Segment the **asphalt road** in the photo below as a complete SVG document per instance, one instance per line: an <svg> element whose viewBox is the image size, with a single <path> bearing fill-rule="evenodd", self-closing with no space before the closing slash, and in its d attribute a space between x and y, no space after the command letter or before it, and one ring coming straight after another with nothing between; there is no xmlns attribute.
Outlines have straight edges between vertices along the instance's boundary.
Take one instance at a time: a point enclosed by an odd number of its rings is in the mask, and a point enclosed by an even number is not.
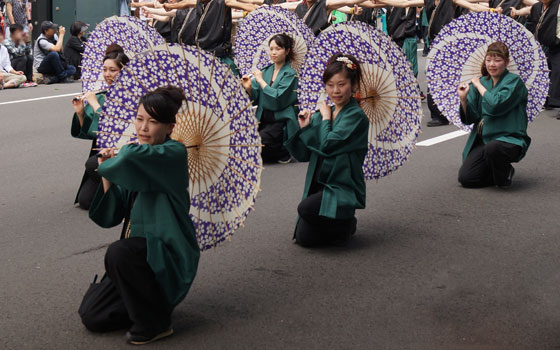
<svg viewBox="0 0 560 350"><path fill-rule="evenodd" d="M465 136L427 147L418 147L398 173L367 185L367 208L358 212L358 232L347 247L309 250L295 245L291 240L298 202L303 188L306 164L269 165L262 175L262 190L254 211L230 243L202 254L198 275L189 295L176 309L173 318L175 335L150 347L156 349L546 349L560 348L560 230L559 226L560 192L560 121L555 119L556 111L543 112L528 129L533 142L526 158L518 165L513 187L507 191L494 188L471 190L461 188L456 181ZM0 349L103 349L126 348L124 332L96 335L84 330L77 313L78 305L94 274L102 274L105 246L119 237L120 229L103 230L88 219L87 213L72 206L90 143L69 137L72 108L68 97L1 106L1 102L79 92L79 83L0 92ZM457 130L452 126L424 130L420 141ZM425 104L424 126L429 115Z"/></svg>

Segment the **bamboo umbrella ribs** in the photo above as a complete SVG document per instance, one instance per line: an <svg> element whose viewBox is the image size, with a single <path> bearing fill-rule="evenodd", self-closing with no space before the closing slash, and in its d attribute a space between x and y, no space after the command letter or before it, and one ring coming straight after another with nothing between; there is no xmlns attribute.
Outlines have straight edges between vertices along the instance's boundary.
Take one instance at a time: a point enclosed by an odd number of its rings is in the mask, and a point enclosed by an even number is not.
<svg viewBox="0 0 560 350"><path fill-rule="evenodd" d="M369 137L369 148L363 168L366 179L378 179L395 171L406 161L414 146L419 133L422 114L420 95L418 83L402 50L384 33L366 24L359 22L345 22L330 27L320 34L309 51L299 76L298 97L300 109L317 110L318 103L324 101L328 98L322 82L322 74L330 57L336 53L350 54L359 60L363 71L361 87L359 91L360 105L370 120Z"/></svg>
<svg viewBox="0 0 560 350"><path fill-rule="evenodd" d="M139 99L142 95L159 87L171 85L182 88L187 99L178 113L175 127L171 137L185 144L188 154L191 206L190 214L197 231L197 238L201 249L208 249L225 241L239 228L252 208L259 189L262 169L261 142L251 100L241 85L237 76L217 58L195 46L163 45L138 55L124 67L117 82L110 89L100 117L98 140L98 148L119 147L135 139L135 131L132 131Z"/></svg>
<svg viewBox="0 0 560 350"><path fill-rule="evenodd" d="M500 41L508 46L510 53L509 71L519 75L529 90L527 109L528 120L532 121L540 112L545 103L549 85L549 72L545 55L532 33L527 30L524 26L510 18L496 13L482 12L468 14L460 17L451 22L442 29L432 44L428 58L426 75L429 90L435 103L444 116L455 125L464 130L471 130L470 126L464 125L461 121L459 112L460 102L457 92L459 86L470 82L472 78L480 75L488 46L494 42Z"/></svg>

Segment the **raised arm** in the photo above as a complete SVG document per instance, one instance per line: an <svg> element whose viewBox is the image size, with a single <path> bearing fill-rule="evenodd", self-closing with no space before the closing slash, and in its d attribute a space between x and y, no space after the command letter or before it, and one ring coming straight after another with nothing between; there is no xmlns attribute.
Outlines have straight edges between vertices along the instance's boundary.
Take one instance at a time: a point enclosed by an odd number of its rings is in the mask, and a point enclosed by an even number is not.
<svg viewBox="0 0 560 350"><path fill-rule="evenodd" d="M225 0L225 5L230 8L235 9L246 11L250 12L258 8L258 6L250 3L245 3L238 0Z"/></svg>
<svg viewBox="0 0 560 350"><path fill-rule="evenodd" d="M424 1L422 0L375 0L375 2L371 1L366 2L360 6L369 7L367 3L370 2L376 5L378 4L400 8L419 7L423 7L424 5Z"/></svg>
<svg viewBox="0 0 560 350"><path fill-rule="evenodd" d="M528 6L520 9L519 10L512 7L511 9L510 16L514 17L517 16L526 16L530 15L531 9L532 6Z"/></svg>
<svg viewBox="0 0 560 350"><path fill-rule="evenodd" d="M295 10L299 4L300 4L304 1L302 0L298 1L290 2L285 2L280 4L274 5L272 6L276 6L281 7L287 9L291 11L295 11Z"/></svg>
<svg viewBox="0 0 560 350"><path fill-rule="evenodd" d="M483 12L488 10L488 7L486 7L482 5L474 3L471 3L467 0L453 0L453 3L458 6L462 7L469 10L473 12Z"/></svg>
<svg viewBox="0 0 560 350"><path fill-rule="evenodd" d="M346 6L350 7L354 7L354 5L358 5L361 3L365 1L366 0L327 0L326 3L327 11L332 11Z"/></svg>
<svg viewBox="0 0 560 350"><path fill-rule="evenodd" d="M174 4L166 3L163 5L164 9L168 11L175 10L183 9L192 8L196 7L197 1L198 0L183 0Z"/></svg>
<svg viewBox="0 0 560 350"><path fill-rule="evenodd" d="M165 9L161 8L155 9L157 8L142 7L142 10L149 14L153 15L169 17L174 17L176 16L176 12L177 10L166 11ZM161 20L159 19L155 18L159 21Z"/></svg>
<svg viewBox="0 0 560 350"><path fill-rule="evenodd" d="M240 2L249 4L258 5L260 5L259 6L264 4L264 0L237 0Z"/></svg>

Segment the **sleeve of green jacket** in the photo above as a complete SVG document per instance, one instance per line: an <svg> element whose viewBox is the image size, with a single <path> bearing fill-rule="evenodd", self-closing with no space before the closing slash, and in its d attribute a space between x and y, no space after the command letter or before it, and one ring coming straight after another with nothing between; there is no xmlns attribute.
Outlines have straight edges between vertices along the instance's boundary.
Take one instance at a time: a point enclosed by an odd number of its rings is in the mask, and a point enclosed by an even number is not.
<svg viewBox="0 0 560 350"><path fill-rule="evenodd" d="M121 224L125 216L127 203L128 203L127 197L128 197L125 191L117 185L113 184L109 187L108 191L104 193L102 184L101 183L95 195L89 210L89 215L90 219L103 228L109 228Z"/></svg>
<svg viewBox="0 0 560 350"><path fill-rule="evenodd" d="M260 86L256 81L257 80L253 79L251 81L251 100L253 101L253 105L258 105L261 91L261 87Z"/></svg>
<svg viewBox="0 0 560 350"><path fill-rule="evenodd" d="M299 128L296 132L289 136L288 140L284 144L289 153L296 159L301 162L306 162L310 160L311 152L308 147L309 144L315 144L319 142L317 125L320 121L320 113L316 112L311 118L310 124L304 128Z"/></svg>
<svg viewBox="0 0 560 350"><path fill-rule="evenodd" d="M351 138L355 135L357 130L363 129L368 130L367 119L358 119L348 116L341 120L333 130L331 121L327 120L322 120L319 130L320 145L319 150L323 155L327 157L336 155L342 153L348 152L347 146L351 144Z"/></svg>
<svg viewBox="0 0 560 350"><path fill-rule="evenodd" d="M480 97L477 89L471 84L469 92L467 96L466 114L461 105L460 108L460 115L462 123L466 125L475 124L479 122L481 118L480 113L478 106L479 105L478 101Z"/></svg>
<svg viewBox="0 0 560 350"><path fill-rule="evenodd" d="M97 131L99 118L105 99L105 94L98 94L97 99L100 107L97 111L93 111L92 107L87 106L84 109L83 123L84 124L80 125L79 119L76 113L74 113L72 121L71 130L71 135L76 138L87 139L92 139L96 137L95 133L92 131Z"/></svg>
<svg viewBox="0 0 560 350"><path fill-rule="evenodd" d="M275 112L283 110L297 103L297 93L296 93L298 81L297 77L293 74L285 73L279 82L274 88L268 85L262 90L260 103L262 103L265 109Z"/></svg>
<svg viewBox="0 0 560 350"><path fill-rule="evenodd" d="M527 98L527 90L522 80L517 76L512 74L504 77L504 80L496 90L496 88L485 92L481 99L482 101L482 108L485 112L487 114L492 117L499 117L510 114L508 113L518 105L517 101Z"/></svg>
<svg viewBox="0 0 560 350"><path fill-rule="evenodd" d="M172 146L167 146L163 144L153 146L146 144L140 145L130 144L123 147L115 158L109 159L99 165L98 173L112 183L115 183L132 192L154 192L169 193L174 192L174 188L168 184L177 183L169 178L173 174L177 174L186 178L189 174L177 172L175 167L179 167L183 168L188 161L186 149L179 142Z"/></svg>

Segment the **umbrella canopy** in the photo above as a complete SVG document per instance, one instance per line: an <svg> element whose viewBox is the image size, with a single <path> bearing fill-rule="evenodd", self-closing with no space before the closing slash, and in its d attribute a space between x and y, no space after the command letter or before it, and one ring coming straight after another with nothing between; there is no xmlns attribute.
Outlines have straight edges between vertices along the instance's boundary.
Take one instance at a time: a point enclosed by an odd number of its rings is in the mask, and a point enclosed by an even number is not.
<svg viewBox="0 0 560 350"><path fill-rule="evenodd" d="M108 87L103 78L103 60L107 47L112 44L117 44L121 46L128 57L131 58L137 54L157 46L165 43L163 38L154 28L150 27L147 23L135 17L127 16L118 17L113 16L106 19L96 26L95 30L91 33L85 45L82 62L82 92L105 90Z"/></svg>
<svg viewBox="0 0 560 350"><path fill-rule="evenodd" d="M140 97L158 87L172 85L183 89L187 99L177 116L177 122L171 137L184 143L188 149L191 208L190 215L196 228L198 242L202 250L213 247L229 238L234 231L241 225L252 208L259 188L262 168L261 145L257 122L250 98L242 87L239 80L226 65L220 62L218 58L194 46L162 45L138 55L122 70L119 80L109 89L100 117L97 143L99 147L118 147L136 139L134 123Z"/></svg>
<svg viewBox="0 0 560 350"><path fill-rule="evenodd" d="M318 36L307 56L299 77L298 98L301 109L317 110L317 104L328 99L322 81L322 74L330 57L337 53L350 54L357 58L363 70L362 83L359 91L360 105L370 120L369 139L369 150L363 167L365 179L379 179L398 169L407 159L413 148L419 133L422 114L420 94L417 81L401 48L382 32L362 22L344 22L330 27Z"/></svg>
<svg viewBox="0 0 560 350"><path fill-rule="evenodd" d="M269 41L274 35L284 33L290 36L294 41L294 49L295 57L291 64L292 68L298 72L300 69L308 50L311 46L315 38L312 32L307 25L292 12L286 9L278 7L266 6L258 9L252 12L240 23L235 42L235 62L242 75L248 74L257 69L262 69L272 63L268 55L269 49Z"/></svg>
<svg viewBox="0 0 560 350"><path fill-rule="evenodd" d="M519 75L529 90L527 110L528 120L532 121L540 112L545 103L549 85L548 68L545 54L531 32L527 30L524 26L510 18L496 13L482 12L468 14L460 17L451 22L442 29L431 46L427 66L427 77L428 87L434 101L444 116L455 125L464 130L470 130L471 126L464 125L460 119L460 102L457 92L457 87L461 84L470 82L472 78L481 75L481 68L489 45L499 41L505 43L510 51L510 63L507 67L509 71Z"/></svg>

